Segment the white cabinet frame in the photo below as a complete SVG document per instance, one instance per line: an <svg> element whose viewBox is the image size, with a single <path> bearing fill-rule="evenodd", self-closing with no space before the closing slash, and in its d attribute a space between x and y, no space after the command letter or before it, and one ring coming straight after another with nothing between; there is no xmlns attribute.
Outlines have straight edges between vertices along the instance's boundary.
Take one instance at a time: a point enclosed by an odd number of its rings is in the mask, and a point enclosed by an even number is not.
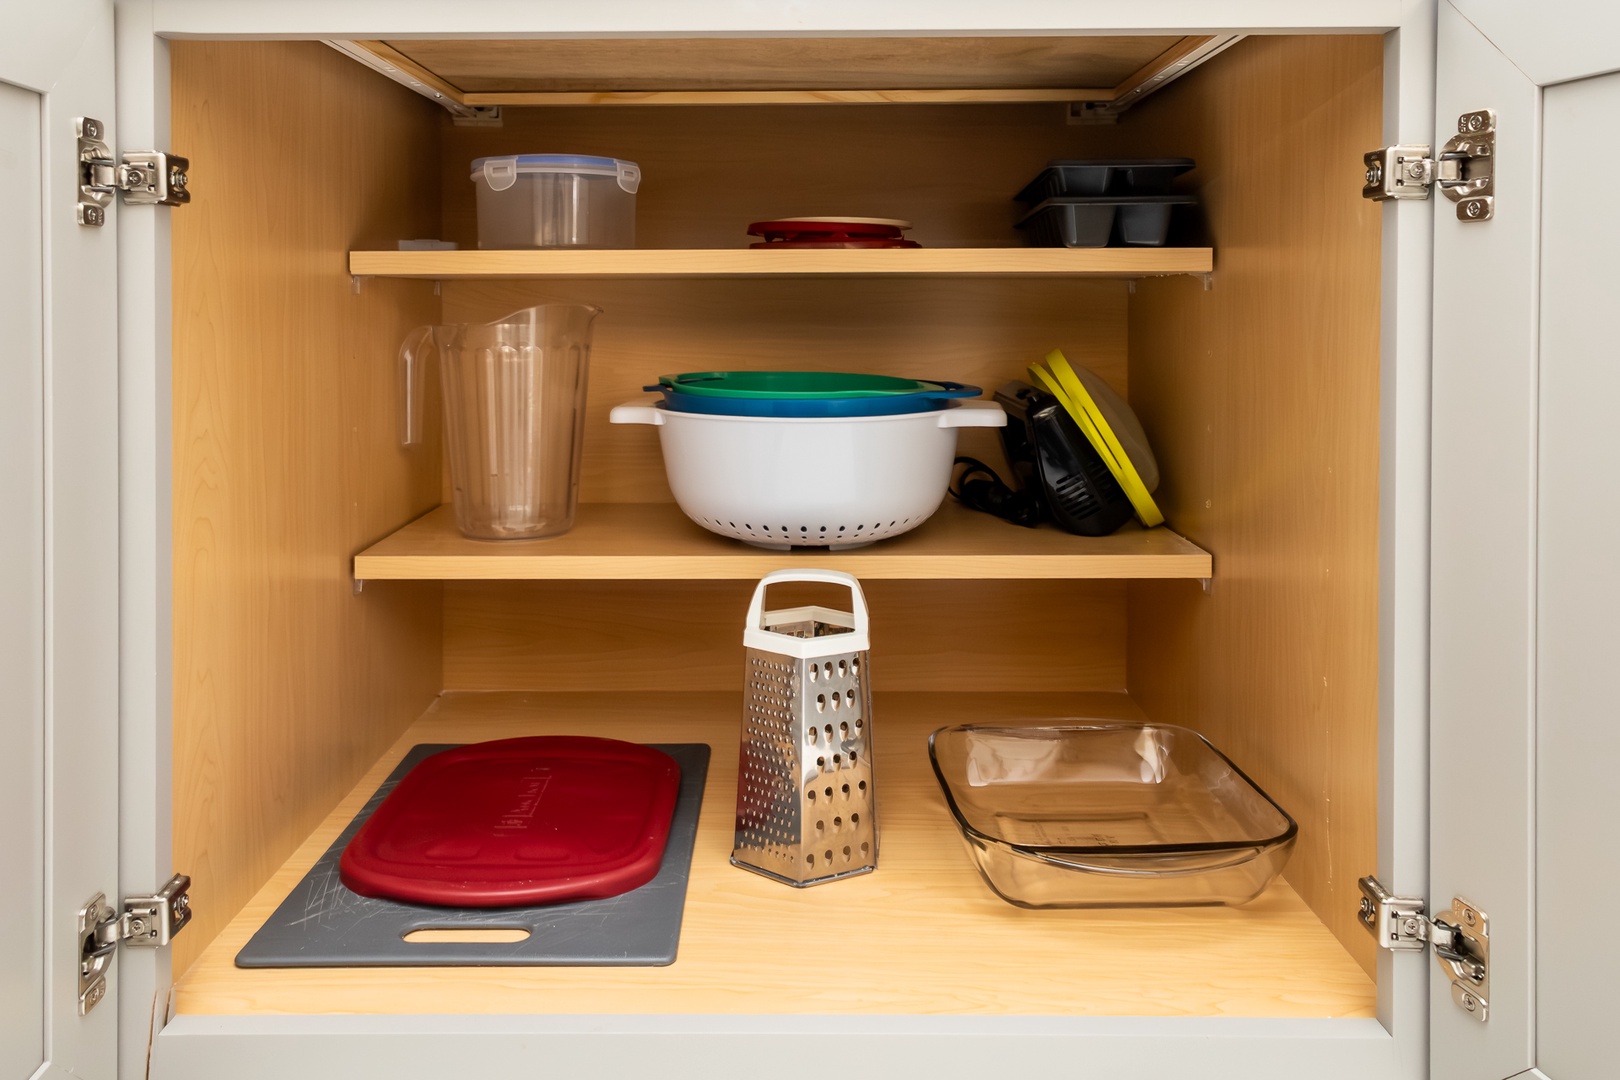
<svg viewBox="0 0 1620 1080"><path fill-rule="evenodd" d="M160 1080L361 1075L414 1077L544 1071L554 1075L598 1074L605 1059L627 1075L738 1075L783 1060L781 1036L812 1036L838 1053L840 1072L857 1076L1051 1074L1226 1078L1313 1076L1313 1080L1420 1077L1428 1069L1428 955L1380 955L1377 1020L1154 1019L831 1016L179 1016L148 1024L150 1004L165 999L170 976L162 958L122 958L122 1076L142 1076L150 1032L153 1073ZM1377 33L1386 35L1384 140L1433 142L1434 0L1135 0L924 0L730 3L624 0L590 6L498 0L453 5L433 0L120 0L118 7L118 138L167 147L167 38L347 38L564 36L1161 33ZM1377 873L1393 890L1424 894L1428 878L1428 603L1432 203L1387 203L1384 211L1381 373L1379 850ZM123 601L122 621L123 863L128 881L163 881L169 875L171 660L168 220L165 212L120 216ZM1351 198L1361 162L1345 161Z"/></svg>

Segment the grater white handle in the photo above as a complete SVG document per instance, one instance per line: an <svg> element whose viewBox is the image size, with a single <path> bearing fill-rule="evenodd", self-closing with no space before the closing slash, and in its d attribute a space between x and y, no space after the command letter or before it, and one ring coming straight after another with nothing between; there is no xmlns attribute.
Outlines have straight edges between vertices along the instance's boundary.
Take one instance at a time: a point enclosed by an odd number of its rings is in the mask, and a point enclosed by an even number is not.
<svg viewBox="0 0 1620 1080"><path fill-rule="evenodd" d="M764 576L756 586L748 611L743 644L748 647L805 658L868 650L870 646L868 610L858 581L853 575L838 571L807 568L775 571ZM849 633L816 638L804 638L767 631L763 626L765 592L771 585L796 582L812 582L846 586L851 592L854 629Z"/></svg>

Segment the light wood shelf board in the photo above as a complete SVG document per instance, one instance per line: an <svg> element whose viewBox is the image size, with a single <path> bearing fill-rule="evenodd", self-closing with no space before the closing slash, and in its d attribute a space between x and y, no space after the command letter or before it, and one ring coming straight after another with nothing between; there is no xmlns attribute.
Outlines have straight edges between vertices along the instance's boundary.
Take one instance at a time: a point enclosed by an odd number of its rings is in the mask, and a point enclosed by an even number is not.
<svg viewBox="0 0 1620 1080"><path fill-rule="evenodd" d="M1144 530L1131 524L1109 537L1077 537L1049 527L1028 530L961 507L948 499L931 520L911 532L852 551L767 551L707 532L670 503L600 503L580 506L573 530L559 537L534 541L480 541L466 539L457 531L450 506L439 507L356 555L354 575L361 580L750 579L794 564L836 568L870 579L1210 578L1212 556L1166 528Z"/></svg>
<svg viewBox="0 0 1620 1080"><path fill-rule="evenodd" d="M794 890L730 866L741 693L445 694L373 767L175 985L175 1009L182 1014L442 1013L1161 1015L1300 1017L1372 1017L1375 986L1287 885L1279 883L1244 908L1027 911L995 899L969 864L927 763L926 734L945 723L1072 716L1141 719L1125 694L885 693L878 691L874 719L876 776L881 795L882 855L877 873L808 890ZM713 747L677 961L665 968L474 968L236 969L232 959L412 745L548 733L585 733L642 741L704 741ZM835 977L808 977L797 943L808 933L836 935Z"/></svg>
<svg viewBox="0 0 1620 1080"><path fill-rule="evenodd" d="M746 248L682 249L560 250L351 251L349 273L358 276L446 279L469 278L623 277L884 276L1038 276L1126 278L1209 273L1214 268L1211 248L1029 248L951 248L781 251Z"/></svg>

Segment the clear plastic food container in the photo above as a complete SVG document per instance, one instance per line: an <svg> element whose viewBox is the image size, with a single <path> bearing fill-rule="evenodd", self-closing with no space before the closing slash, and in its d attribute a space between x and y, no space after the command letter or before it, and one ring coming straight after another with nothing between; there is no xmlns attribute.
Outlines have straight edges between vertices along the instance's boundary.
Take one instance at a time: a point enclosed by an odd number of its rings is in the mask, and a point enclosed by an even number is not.
<svg viewBox="0 0 1620 1080"><path fill-rule="evenodd" d="M636 163L607 157L548 154L478 158L471 163L471 178L477 187L477 217L480 249L595 248L632 248L635 243L635 197L641 174Z"/></svg>
<svg viewBox="0 0 1620 1080"><path fill-rule="evenodd" d="M1069 721L1057 726L959 726L940 729L929 738L930 759L971 859L989 886L1001 898L1021 907L1236 905L1257 897L1284 868L1298 834L1295 821L1201 735L1182 727L1094 721Z"/></svg>

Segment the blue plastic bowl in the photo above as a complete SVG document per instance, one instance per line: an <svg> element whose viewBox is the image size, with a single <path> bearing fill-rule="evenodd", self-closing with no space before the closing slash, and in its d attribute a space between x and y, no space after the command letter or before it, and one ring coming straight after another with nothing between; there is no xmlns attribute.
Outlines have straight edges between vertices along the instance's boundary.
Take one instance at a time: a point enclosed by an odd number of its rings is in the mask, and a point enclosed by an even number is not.
<svg viewBox="0 0 1620 1080"><path fill-rule="evenodd" d="M942 410L953 400L981 396L982 390L978 387L952 382L939 382L939 389L876 397L846 398L788 399L712 397L681 393L666 385L646 386L645 391L662 393L665 408L675 411L716 415L792 418L820 417L837 418L903 414Z"/></svg>

